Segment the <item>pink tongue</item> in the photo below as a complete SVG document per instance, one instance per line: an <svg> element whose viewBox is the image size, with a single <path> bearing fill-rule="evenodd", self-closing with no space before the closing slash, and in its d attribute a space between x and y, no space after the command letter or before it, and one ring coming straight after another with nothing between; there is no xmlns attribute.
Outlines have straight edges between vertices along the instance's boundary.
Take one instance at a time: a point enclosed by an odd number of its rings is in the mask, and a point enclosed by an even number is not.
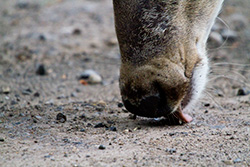
<svg viewBox="0 0 250 167"><path fill-rule="evenodd" d="M182 113L182 111L180 107L179 108L178 110L175 114L176 116L184 122L187 123L191 122L193 120L192 117L187 114Z"/></svg>

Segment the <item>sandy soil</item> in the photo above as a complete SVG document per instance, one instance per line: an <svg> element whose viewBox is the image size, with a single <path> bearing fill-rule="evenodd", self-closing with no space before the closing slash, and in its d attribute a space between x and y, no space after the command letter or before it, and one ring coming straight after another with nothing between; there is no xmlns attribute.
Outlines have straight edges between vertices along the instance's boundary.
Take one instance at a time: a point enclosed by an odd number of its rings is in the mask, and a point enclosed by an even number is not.
<svg viewBox="0 0 250 167"><path fill-rule="evenodd" d="M194 117L194 122L182 125L169 125L168 121L160 119L150 119L139 117L135 119L122 106L118 86L120 55L114 29L112 4L111 0L44 0L28 1L13 0L0 2L0 128L0 166L6 167L12 166L118 166L250 166L250 53L250 39L249 12L250 4L249 0L227 0L220 16L225 24L218 19L214 31L222 32L229 28L236 34L228 37L223 44L218 44L210 38L208 50L211 63L211 72L207 90L195 109L188 113ZM99 73L103 79L102 84L88 85L80 84L77 78L85 69L92 69ZM37 75L37 67L42 64L45 68L46 75Z"/></svg>

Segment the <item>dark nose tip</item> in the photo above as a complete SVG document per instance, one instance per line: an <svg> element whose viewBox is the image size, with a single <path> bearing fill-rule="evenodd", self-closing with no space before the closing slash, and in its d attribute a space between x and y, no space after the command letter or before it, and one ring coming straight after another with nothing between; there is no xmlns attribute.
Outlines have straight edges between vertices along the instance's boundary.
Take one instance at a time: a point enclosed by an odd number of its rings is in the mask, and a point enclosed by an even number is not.
<svg viewBox="0 0 250 167"><path fill-rule="evenodd" d="M142 97L141 101L136 104L131 103L129 100L125 100L123 101L125 106L128 111L136 115L141 116L154 118L163 116L167 116L171 111L170 107L168 106L166 101L165 98L163 98L159 96L151 96L143 98Z"/></svg>

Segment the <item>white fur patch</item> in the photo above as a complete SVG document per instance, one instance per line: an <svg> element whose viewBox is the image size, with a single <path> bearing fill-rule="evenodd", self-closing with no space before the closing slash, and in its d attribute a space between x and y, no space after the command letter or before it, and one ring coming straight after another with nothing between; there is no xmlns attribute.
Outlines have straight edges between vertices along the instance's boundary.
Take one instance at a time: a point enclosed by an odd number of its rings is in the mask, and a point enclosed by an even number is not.
<svg viewBox="0 0 250 167"><path fill-rule="evenodd" d="M200 97L202 93L205 88L207 81L207 76L209 71L208 60L205 46L212 27L219 12L221 8L223 1L224 0L219 0L218 3L217 7L214 12L209 21L206 28L203 29L201 28L200 34L197 35L200 37L196 47L197 47L197 51L200 59L201 59L200 63L198 64L197 65L193 71L192 83L192 87L191 89L192 93L190 101L186 107L182 110L188 110L192 109L195 104Z"/></svg>

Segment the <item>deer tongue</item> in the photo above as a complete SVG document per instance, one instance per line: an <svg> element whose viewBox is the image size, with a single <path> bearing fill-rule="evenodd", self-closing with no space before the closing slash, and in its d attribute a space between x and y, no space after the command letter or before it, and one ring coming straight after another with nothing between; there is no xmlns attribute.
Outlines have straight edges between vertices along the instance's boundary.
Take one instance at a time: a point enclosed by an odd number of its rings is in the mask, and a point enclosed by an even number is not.
<svg viewBox="0 0 250 167"><path fill-rule="evenodd" d="M184 114L182 111L181 107L179 107L177 112L175 114L179 119L185 123L188 123L192 121L193 120L191 116L187 114Z"/></svg>

